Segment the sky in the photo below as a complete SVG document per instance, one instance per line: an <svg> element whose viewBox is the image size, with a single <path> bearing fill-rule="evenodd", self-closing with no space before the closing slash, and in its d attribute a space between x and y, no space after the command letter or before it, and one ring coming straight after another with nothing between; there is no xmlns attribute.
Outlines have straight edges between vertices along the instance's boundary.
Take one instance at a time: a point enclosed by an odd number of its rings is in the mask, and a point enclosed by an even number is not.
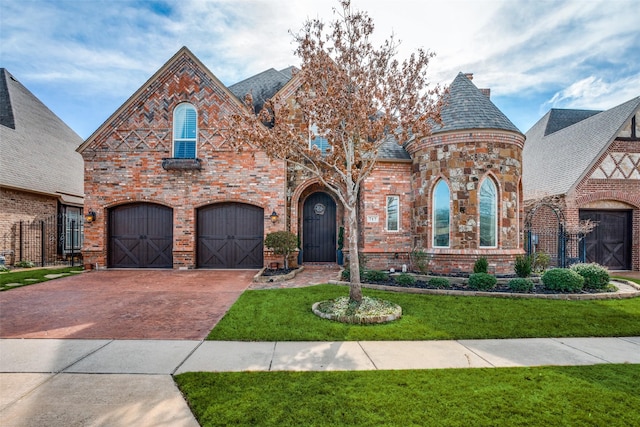
<svg viewBox="0 0 640 427"><path fill-rule="evenodd" d="M0 0L0 64L85 140L183 46L187 47L227 86L270 68L280 69L299 64L291 32L298 32L308 19L334 20L337 0L14 0ZM459 72L474 73L473 83L480 88L491 88L491 100L524 133L551 108L608 109L640 95L640 4L633 0L352 0L352 6L369 14L375 25L373 40L379 45L392 35L401 41L398 58L402 60L421 47L436 54L429 66L429 77L434 84L449 85Z"/></svg>

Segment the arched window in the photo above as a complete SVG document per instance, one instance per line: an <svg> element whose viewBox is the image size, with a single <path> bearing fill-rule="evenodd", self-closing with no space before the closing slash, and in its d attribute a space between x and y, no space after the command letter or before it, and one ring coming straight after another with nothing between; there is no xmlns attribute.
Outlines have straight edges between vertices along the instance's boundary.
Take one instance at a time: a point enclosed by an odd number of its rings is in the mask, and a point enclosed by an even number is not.
<svg viewBox="0 0 640 427"><path fill-rule="evenodd" d="M174 149L173 158L196 158L197 128L197 112L193 105L186 103L182 103L175 108L173 114L173 145Z"/></svg>
<svg viewBox="0 0 640 427"><path fill-rule="evenodd" d="M480 236L480 247L497 247L497 189L495 184L490 178L486 178L483 182L480 188L479 205L480 216L479 220Z"/></svg>
<svg viewBox="0 0 640 427"><path fill-rule="evenodd" d="M450 191L448 185L444 180L440 180L436 185L433 195L433 247L449 247L450 223Z"/></svg>

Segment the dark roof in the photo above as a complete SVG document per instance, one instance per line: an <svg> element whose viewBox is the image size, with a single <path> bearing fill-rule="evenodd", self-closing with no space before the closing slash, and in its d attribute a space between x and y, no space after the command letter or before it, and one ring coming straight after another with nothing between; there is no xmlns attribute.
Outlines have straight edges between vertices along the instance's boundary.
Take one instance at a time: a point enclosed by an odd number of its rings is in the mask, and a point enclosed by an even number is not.
<svg viewBox="0 0 640 427"><path fill-rule="evenodd" d="M250 93L253 98L254 109L256 113L260 111L266 100L271 98L292 78L292 72L295 67L289 67L279 71L271 68L228 87L231 92L239 99L243 102L246 95Z"/></svg>
<svg viewBox="0 0 640 427"><path fill-rule="evenodd" d="M545 136L549 135L581 121L601 112L601 110L588 110L566 109L551 109L549 113L549 117L545 131Z"/></svg>
<svg viewBox="0 0 640 427"><path fill-rule="evenodd" d="M497 108L493 102L462 73L459 73L449 87L449 91L445 98L446 103L441 110L443 124L434 128L433 133L435 134L448 131L474 129L498 129L521 133L515 125Z"/></svg>
<svg viewBox="0 0 640 427"><path fill-rule="evenodd" d="M537 199L545 196L565 194L578 184L584 175L601 156L625 126L640 109L640 96L608 110L600 112L555 132L547 135L545 131L551 116L550 111L527 131L523 152L523 190L525 199Z"/></svg>
<svg viewBox="0 0 640 427"><path fill-rule="evenodd" d="M11 78L6 72L4 68L0 68L0 125L5 126L12 129L15 129L15 122L13 112L6 79Z"/></svg>
<svg viewBox="0 0 640 427"><path fill-rule="evenodd" d="M0 185L12 188L51 195L59 198L66 203L82 205L84 192L84 168L82 156L74 150L83 142L81 138L35 96L5 69L0 69L0 109L1 113L0 138Z"/></svg>
<svg viewBox="0 0 640 427"><path fill-rule="evenodd" d="M397 140L392 137L388 137L380 147L378 153L378 158L381 159L393 160L396 159L405 160L410 160L411 158L409 154L402 145L398 144Z"/></svg>

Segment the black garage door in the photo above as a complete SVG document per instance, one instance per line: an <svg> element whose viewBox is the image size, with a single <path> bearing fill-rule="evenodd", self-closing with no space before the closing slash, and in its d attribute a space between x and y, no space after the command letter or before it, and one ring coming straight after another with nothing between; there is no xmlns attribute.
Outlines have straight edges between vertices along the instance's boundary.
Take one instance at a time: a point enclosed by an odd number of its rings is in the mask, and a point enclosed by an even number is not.
<svg viewBox="0 0 640 427"><path fill-rule="evenodd" d="M207 206L199 209L197 216L197 267L202 268L262 268L263 261L264 212L262 208L240 203L222 203Z"/></svg>
<svg viewBox="0 0 640 427"><path fill-rule="evenodd" d="M172 232L173 214L172 209L164 206L147 203L137 203L124 205L109 210L109 235L108 266L116 268L173 268L172 249L173 236Z"/></svg>
<svg viewBox="0 0 640 427"><path fill-rule="evenodd" d="M598 223L597 227L585 237L586 253L586 262L594 262L615 270L626 270L631 268L631 236L632 210L626 210L619 211L611 210L610 211L604 210L596 211L586 210L581 210L579 214L581 220L590 219Z"/></svg>

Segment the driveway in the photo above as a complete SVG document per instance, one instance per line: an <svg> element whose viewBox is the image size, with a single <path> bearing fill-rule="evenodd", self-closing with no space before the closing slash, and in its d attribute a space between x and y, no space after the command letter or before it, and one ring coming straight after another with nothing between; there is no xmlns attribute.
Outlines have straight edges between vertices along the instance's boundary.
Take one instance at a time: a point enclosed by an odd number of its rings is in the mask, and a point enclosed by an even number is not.
<svg viewBox="0 0 640 427"><path fill-rule="evenodd" d="M249 285L257 270L199 270L187 271L165 270L110 270L106 271L93 271L11 290L0 293L0 338L66 338L89 339L160 339L199 340L204 339L229 308Z"/></svg>

